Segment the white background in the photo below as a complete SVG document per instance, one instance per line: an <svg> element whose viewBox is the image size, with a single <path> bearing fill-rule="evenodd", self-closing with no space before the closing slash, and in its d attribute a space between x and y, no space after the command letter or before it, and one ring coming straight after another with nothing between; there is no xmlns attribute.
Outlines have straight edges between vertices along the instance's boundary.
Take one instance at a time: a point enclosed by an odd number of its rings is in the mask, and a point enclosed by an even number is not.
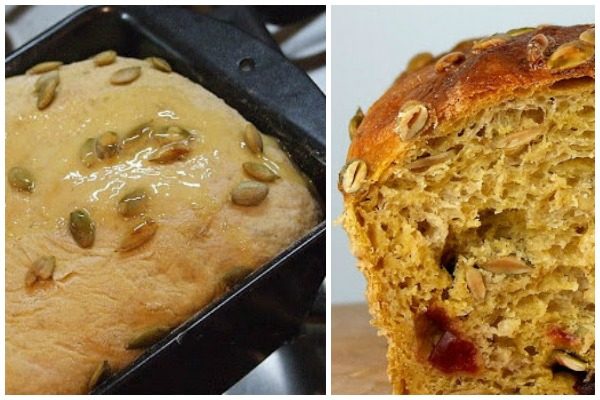
<svg viewBox="0 0 600 400"><path fill-rule="evenodd" d="M349 145L347 124L358 106L366 110L384 91L404 68L411 56L419 52L427 51L437 54L448 50L461 40L506 31L513 28L543 24L569 25L594 22L594 6L352 6L333 6L331 18L331 95L332 124L331 153L333 179L331 219L335 220L342 213L342 199L335 186L338 172L344 164L346 152ZM346 236L341 227L333 224L331 259L332 303L360 302L364 300L365 282L355 266L356 262L350 253Z"/></svg>

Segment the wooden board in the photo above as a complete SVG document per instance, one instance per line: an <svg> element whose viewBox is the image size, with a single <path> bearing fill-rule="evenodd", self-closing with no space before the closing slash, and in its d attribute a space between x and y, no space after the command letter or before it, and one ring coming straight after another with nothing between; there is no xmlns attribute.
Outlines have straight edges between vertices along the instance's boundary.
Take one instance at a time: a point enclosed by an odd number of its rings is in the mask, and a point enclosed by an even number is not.
<svg viewBox="0 0 600 400"><path fill-rule="evenodd" d="M366 304L343 305L332 306L332 394L391 394L391 386L388 381L386 371L387 364L386 357L386 339L377 335L376 329L369 324L370 318Z"/></svg>

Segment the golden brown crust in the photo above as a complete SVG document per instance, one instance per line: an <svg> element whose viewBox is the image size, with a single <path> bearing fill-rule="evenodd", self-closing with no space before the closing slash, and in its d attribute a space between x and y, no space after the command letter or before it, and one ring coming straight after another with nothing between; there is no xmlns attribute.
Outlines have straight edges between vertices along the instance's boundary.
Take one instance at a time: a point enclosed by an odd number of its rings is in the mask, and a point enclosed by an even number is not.
<svg viewBox="0 0 600 400"><path fill-rule="evenodd" d="M580 34L594 25L579 25L570 27L550 26L540 27L516 36L501 35L501 43L474 51L470 39L456 46L453 51L462 50L466 56L464 62L437 73L435 61L415 71L402 74L379 100L372 105L361 124L349 150L348 159L362 159L367 163L371 180L376 179L388 165L402 153L405 143L395 131L395 120L401 107L408 101L418 101L427 105L432 122L431 128L421 134L431 135L434 127L436 136L450 133L453 123L473 115L488 104L514 97L565 79L588 77L594 78L595 65L594 57L576 67L552 70L544 66L533 66L528 57L528 44L534 35L543 34L548 38L548 45L544 53L547 59L559 46L578 39Z"/></svg>

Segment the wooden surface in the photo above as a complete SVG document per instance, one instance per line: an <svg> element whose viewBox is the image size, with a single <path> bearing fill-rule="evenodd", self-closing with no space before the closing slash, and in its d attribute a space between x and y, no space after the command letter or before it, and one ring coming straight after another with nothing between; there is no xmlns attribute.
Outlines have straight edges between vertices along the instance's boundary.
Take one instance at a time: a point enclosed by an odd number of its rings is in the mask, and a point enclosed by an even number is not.
<svg viewBox="0 0 600 400"><path fill-rule="evenodd" d="M332 306L332 394L391 394L391 387L388 381L386 371L387 364L386 359L386 342L385 338L377 336L377 331L369 324L370 318L366 304L353 304L347 305Z"/></svg>

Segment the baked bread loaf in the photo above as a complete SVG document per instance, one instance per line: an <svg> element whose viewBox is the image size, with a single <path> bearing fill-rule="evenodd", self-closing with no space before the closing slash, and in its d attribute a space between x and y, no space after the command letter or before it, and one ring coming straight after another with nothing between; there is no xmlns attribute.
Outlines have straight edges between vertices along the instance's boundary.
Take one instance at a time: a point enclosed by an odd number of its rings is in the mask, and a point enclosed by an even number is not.
<svg viewBox="0 0 600 400"><path fill-rule="evenodd" d="M339 189L344 193L345 209L342 220L368 284L367 295L374 324L388 340L388 373L395 393L430 394L468 393L543 394L593 393L594 343L594 25L550 26L517 29L482 39L463 42L448 53L435 58L429 54L418 54L385 94L371 107L361 123L360 113L349 125L353 139L344 169L340 172Z"/></svg>
<svg viewBox="0 0 600 400"><path fill-rule="evenodd" d="M171 71L165 60L121 58L109 51L89 60L67 65L49 62L34 67L25 75L6 79L6 393L65 394L85 393L110 372L128 366L143 350L221 294L236 281L275 256L319 221L322 214L306 180L273 138L263 134L220 99L198 85Z"/></svg>

